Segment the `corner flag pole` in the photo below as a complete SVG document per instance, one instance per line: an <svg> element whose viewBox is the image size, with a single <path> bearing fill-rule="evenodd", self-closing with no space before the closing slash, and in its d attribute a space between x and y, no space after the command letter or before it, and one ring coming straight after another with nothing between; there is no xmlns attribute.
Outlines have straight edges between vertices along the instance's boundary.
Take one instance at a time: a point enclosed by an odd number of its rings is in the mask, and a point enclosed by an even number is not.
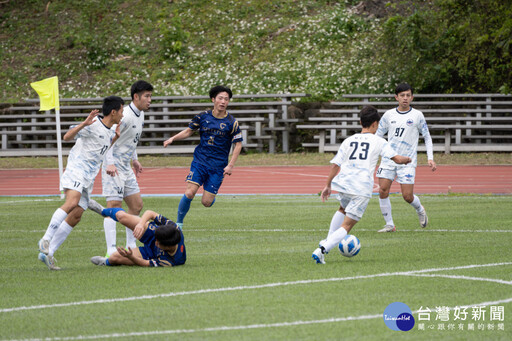
<svg viewBox="0 0 512 341"><path fill-rule="evenodd" d="M59 184L60 198L63 199L65 198L64 192L61 181L63 173L63 162L62 147L61 134L60 113L60 108L56 108L55 110L56 114L56 123L57 145L58 156L59 178Z"/></svg>
<svg viewBox="0 0 512 341"><path fill-rule="evenodd" d="M64 198L64 192L61 184L61 180L63 172L62 147L60 117L60 109L58 85L58 77L54 76L37 82L30 83L31 87L37 92L40 100L40 111L50 110L55 108L56 116L57 145L58 153L59 177L59 187L61 200Z"/></svg>

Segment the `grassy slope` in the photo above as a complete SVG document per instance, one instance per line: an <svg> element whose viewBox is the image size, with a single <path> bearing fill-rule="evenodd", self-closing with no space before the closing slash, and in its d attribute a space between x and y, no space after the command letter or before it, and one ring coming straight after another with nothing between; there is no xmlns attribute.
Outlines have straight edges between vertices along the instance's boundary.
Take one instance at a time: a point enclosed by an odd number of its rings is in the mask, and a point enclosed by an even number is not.
<svg viewBox="0 0 512 341"><path fill-rule="evenodd" d="M246 2L222 0L169 1L163 0L113 0L47 2L20 0L3 2L0 17L0 83L5 84L0 91L0 102L16 102L36 95L28 83L42 78L57 75L60 80L60 93L62 97L100 97L112 94L127 95L130 84L137 78L147 79L155 85L155 95L202 94L214 84L223 83L229 85L238 93L308 92L314 95L311 99L338 99L342 93L353 91L379 91L377 84L383 85L374 75L364 76L362 59L363 55L373 56L370 43L377 32L377 19L367 20L349 13L345 8L353 2L275 0L252 0L249 6ZM384 84L384 89L389 90L388 84Z"/></svg>

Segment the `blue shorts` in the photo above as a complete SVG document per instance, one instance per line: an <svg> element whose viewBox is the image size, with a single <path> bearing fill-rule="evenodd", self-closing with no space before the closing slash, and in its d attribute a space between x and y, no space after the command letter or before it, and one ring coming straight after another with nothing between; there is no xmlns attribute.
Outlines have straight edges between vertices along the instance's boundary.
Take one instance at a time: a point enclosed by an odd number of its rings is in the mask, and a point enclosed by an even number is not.
<svg viewBox="0 0 512 341"><path fill-rule="evenodd" d="M223 181L224 177L224 169L210 169L205 166L198 163L192 162L189 173L185 181L196 184L199 186L203 186L204 191L217 195L219 189Z"/></svg>

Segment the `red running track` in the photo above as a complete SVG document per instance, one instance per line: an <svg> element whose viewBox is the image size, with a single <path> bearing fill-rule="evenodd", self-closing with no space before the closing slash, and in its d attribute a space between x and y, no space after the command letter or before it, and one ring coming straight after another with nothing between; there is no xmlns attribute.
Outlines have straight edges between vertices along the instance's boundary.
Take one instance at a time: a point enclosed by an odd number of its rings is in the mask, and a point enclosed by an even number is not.
<svg viewBox="0 0 512 341"><path fill-rule="evenodd" d="M280 166L258 167L236 167L231 176L226 176L219 194L313 194L318 193L323 189L330 166ZM418 166L416 176L415 193L421 194L434 193L479 193L512 194L512 166L441 166L433 173L428 166ZM0 196L33 195L57 195L59 184L58 169L16 169L14 170L0 170ZM182 195L186 186L184 181L189 168L146 168L138 180L142 195ZM101 194L101 175L98 175L93 194ZM400 192L399 186L394 182L390 192ZM374 190L378 190L377 181Z"/></svg>

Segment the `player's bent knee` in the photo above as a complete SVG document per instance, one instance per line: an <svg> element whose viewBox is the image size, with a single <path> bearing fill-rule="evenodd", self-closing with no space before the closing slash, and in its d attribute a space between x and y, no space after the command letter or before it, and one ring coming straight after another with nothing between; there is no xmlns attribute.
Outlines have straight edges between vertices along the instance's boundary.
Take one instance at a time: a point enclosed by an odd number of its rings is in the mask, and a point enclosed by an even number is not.
<svg viewBox="0 0 512 341"><path fill-rule="evenodd" d="M403 195L403 198L406 202L410 203L414 200L414 196L412 195Z"/></svg>

